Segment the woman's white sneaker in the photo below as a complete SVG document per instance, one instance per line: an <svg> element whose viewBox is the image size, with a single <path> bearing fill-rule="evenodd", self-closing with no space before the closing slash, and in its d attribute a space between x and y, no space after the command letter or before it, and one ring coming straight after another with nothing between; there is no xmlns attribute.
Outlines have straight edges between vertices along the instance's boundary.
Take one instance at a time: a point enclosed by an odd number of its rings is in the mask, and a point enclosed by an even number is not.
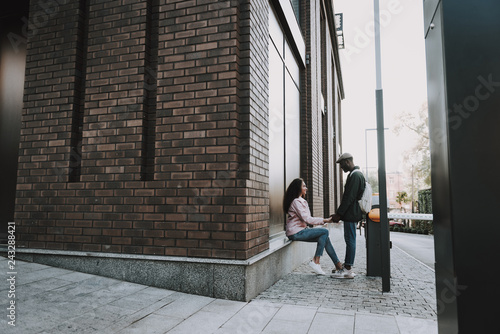
<svg viewBox="0 0 500 334"><path fill-rule="evenodd" d="M309 265L314 271L316 273L319 275L325 275L325 272L322 270L320 265L315 263L312 260L311 262L310 260Z"/></svg>

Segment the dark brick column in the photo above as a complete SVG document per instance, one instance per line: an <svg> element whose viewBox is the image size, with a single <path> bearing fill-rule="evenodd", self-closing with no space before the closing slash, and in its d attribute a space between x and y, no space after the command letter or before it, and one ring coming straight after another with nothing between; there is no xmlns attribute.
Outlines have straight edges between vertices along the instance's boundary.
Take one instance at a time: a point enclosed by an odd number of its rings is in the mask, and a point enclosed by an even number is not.
<svg viewBox="0 0 500 334"><path fill-rule="evenodd" d="M88 15L88 40L85 91L85 110L83 122L82 173L82 181L92 182L140 180L145 106L147 102L145 87L146 53L147 0L133 0L129 1L117 0L91 0Z"/></svg>
<svg viewBox="0 0 500 334"><path fill-rule="evenodd" d="M255 255L268 248L269 230L269 111L269 2L265 0L242 1L242 7L241 42L241 54L240 59L242 76L241 83L241 109L240 113L241 125L241 139L239 149L241 162L240 167L240 175L247 189L247 195L239 199L240 203L249 206L250 210L248 216L249 241L250 255Z"/></svg>

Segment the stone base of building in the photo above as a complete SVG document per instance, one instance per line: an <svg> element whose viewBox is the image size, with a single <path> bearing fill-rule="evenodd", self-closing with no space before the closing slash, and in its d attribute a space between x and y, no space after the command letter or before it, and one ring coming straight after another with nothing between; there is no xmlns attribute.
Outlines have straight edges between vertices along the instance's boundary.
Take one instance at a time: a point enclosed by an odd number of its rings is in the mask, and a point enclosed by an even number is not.
<svg viewBox="0 0 500 334"><path fill-rule="evenodd" d="M138 255L32 249L16 249L16 259L107 277L140 284L192 294L207 296L215 298L242 301L249 301L313 255L315 244L288 241L283 237L270 243L270 249L254 257L244 261L238 260L231 260ZM2 248L0 252L6 254L6 248Z"/></svg>

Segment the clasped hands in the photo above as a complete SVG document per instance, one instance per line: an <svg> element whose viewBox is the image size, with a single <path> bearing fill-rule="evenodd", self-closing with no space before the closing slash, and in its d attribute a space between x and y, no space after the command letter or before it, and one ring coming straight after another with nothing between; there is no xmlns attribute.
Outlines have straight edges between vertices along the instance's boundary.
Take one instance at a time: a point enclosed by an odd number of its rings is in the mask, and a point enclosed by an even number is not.
<svg viewBox="0 0 500 334"><path fill-rule="evenodd" d="M330 219L333 221L331 222L338 223L341 219L341 218L339 214L335 213L336 214L332 214L330 217Z"/></svg>
<svg viewBox="0 0 500 334"><path fill-rule="evenodd" d="M324 218L323 220L323 224L332 223L338 223L341 219L340 215L336 214L332 214L329 218ZM314 227L314 225L308 224L306 225L309 227Z"/></svg>
<svg viewBox="0 0 500 334"><path fill-rule="evenodd" d="M323 219L323 223L325 224L330 223L338 223L341 219L340 215L336 214L333 214L328 218Z"/></svg>

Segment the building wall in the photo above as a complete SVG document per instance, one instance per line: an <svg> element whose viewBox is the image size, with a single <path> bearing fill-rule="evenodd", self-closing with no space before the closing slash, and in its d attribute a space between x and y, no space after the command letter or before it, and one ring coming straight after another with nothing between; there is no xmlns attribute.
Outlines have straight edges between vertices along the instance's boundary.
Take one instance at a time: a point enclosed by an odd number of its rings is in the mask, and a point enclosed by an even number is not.
<svg viewBox="0 0 500 334"><path fill-rule="evenodd" d="M308 42L306 45L306 51L310 58L307 70L305 73L304 94L305 93L304 103L305 103L302 122L308 130L301 133L303 161L306 163L302 165L304 178L310 189L307 197L313 216L323 216L323 185L322 181L323 169L322 159L323 155L321 116L321 60L320 17L320 1L306 1L304 5L306 15L303 16L302 26L305 38Z"/></svg>
<svg viewBox="0 0 500 334"><path fill-rule="evenodd" d="M245 259L267 249L265 146L262 123L266 97L249 93L249 21L266 20L266 14L250 13L249 5L239 1L227 1L67 0L53 3L49 20L29 37L26 70L25 107L22 124L17 194L16 219L19 225L19 246L67 250ZM36 1L31 2L31 16L46 10ZM252 138L251 142L241 140L243 135ZM252 135L260 131L260 139Z"/></svg>
<svg viewBox="0 0 500 334"><path fill-rule="evenodd" d="M309 187L308 199L313 215L318 216L328 216L334 212L340 203L342 191L342 180L339 176L342 172L335 163L336 158L341 152L337 149L341 147L340 118L340 101L343 97L343 92L336 40L330 33L330 25L333 18L328 15L329 11L333 11L332 2L312 1L302 1L303 10L302 20L303 34L306 40L307 53L309 57L309 63L304 73L302 125L304 130L301 134L302 146L301 144L302 174ZM321 111L325 109L325 114Z"/></svg>
<svg viewBox="0 0 500 334"><path fill-rule="evenodd" d="M51 2L50 8L37 1L31 1L30 17L45 15L49 19L30 34L27 46L26 80L22 121L15 218L18 225L19 247L57 250L246 260L269 249L269 175L268 16L270 3L265 0L224 1L212 0L59 0ZM301 101L301 173L310 188L309 201L314 215L323 216L325 201L331 207L342 180L337 179L325 196L323 177L339 174L333 159L341 137L333 129L339 129L339 66L332 57L336 46L327 40L322 45L319 22L322 1L302 1L301 23L310 61L302 72ZM321 108L321 44L327 51L327 120L324 131Z"/></svg>

